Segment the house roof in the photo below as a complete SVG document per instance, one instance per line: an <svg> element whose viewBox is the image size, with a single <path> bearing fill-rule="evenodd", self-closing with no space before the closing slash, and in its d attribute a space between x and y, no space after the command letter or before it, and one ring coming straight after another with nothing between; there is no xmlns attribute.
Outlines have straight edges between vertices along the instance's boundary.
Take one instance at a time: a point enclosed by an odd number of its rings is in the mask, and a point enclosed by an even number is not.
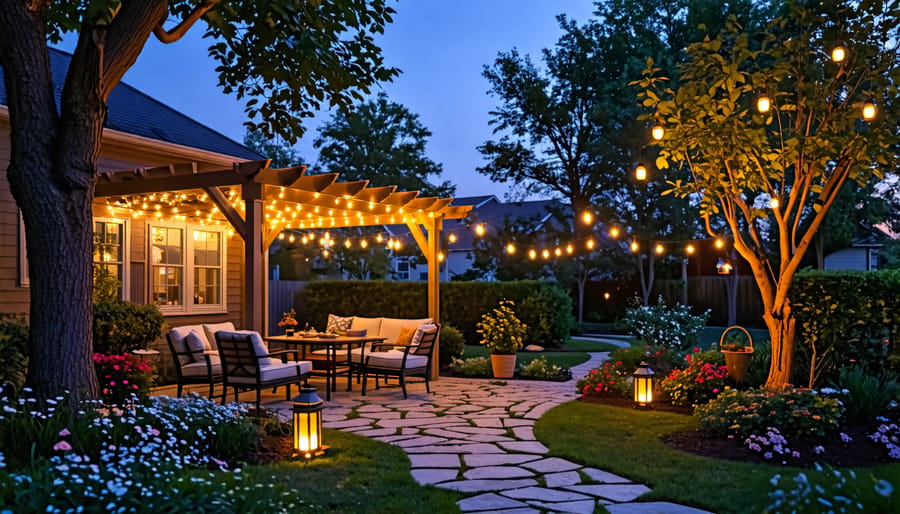
<svg viewBox="0 0 900 514"><path fill-rule="evenodd" d="M105 128L160 141L212 152L242 160L257 160L266 158L235 141L160 102L121 81L113 90L107 99L108 113ZM72 54L51 48L50 53L51 68L57 104L59 103ZM0 69L0 104L8 105L7 93Z"/></svg>

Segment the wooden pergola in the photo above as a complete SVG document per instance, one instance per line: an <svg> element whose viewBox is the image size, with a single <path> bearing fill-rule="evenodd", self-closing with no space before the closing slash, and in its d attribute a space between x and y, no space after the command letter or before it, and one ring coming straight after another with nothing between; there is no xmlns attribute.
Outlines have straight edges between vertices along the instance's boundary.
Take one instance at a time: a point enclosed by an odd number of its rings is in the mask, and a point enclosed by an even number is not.
<svg viewBox="0 0 900 514"><path fill-rule="evenodd" d="M190 211L200 215L223 217L244 242L244 328L264 332L266 326L268 249L284 229L321 229L406 224L428 262L428 315L438 321L440 316L439 271L440 234L443 220L465 218L472 206L451 206L452 198L420 197L417 191L401 192L394 186L369 188L368 181L338 182L338 173L307 175L305 166L282 169L269 168L270 160L234 163L231 169L200 172L194 163L100 173L94 197L129 197L135 195L196 192L190 195ZM437 358L433 372L437 376Z"/></svg>

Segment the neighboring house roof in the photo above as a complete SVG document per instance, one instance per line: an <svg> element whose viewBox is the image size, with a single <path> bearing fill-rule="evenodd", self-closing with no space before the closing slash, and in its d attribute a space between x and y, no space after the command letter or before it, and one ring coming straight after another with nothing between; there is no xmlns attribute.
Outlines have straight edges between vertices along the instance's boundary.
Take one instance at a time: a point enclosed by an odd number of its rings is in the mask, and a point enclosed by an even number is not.
<svg viewBox="0 0 900 514"><path fill-rule="evenodd" d="M108 113L105 128L165 142L208 151L244 160L260 160L266 158L222 134L196 121L121 81L113 90L107 99ZM65 52L50 48L51 69L57 103L59 103L71 56ZM0 69L0 104L7 105L7 93Z"/></svg>

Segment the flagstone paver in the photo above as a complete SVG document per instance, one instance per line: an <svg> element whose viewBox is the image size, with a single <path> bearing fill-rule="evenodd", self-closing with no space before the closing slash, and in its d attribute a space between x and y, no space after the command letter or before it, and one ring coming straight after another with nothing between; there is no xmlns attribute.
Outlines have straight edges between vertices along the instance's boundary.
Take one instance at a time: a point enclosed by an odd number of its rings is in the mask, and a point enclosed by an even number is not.
<svg viewBox="0 0 900 514"><path fill-rule="evenodd" d="M535 439L533 428L536 420L553 407L577 397L574 380L585 375L606 357L606 353L592 353L589 361L572 369L573 379L566 382L514 381L501 382L474 379L444 378L431 384L432 394L427 394L419 383L410 388L408 400L402 399L399 388L395 383L370 391L364 398L357 392L336 392L325 406L325 426L373 438L402 448L409 455L412 476L417 482L460 492L467 496L457 503L464 513L505 513L514 514L558 512L591 513L601 504L613 514L705 514L702 510L666 502L636 502L649 488L607 471L582 466L564 459L547 456L548 448ZM290 403L277 401L268 403L283 412L290 412Z"/></svg>

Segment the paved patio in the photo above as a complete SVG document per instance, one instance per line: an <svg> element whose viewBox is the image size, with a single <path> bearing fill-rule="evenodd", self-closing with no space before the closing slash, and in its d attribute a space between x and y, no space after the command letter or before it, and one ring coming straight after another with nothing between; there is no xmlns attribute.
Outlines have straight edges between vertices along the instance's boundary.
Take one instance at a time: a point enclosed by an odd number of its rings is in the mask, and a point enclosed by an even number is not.
<svg viewBox="0 0 900 514"><path fill-rule="evenodd" d="M325 406L325 426L365 436L403 448L410 458L413 478L420 483L458 491L468 496L458 502L462 512L536 513L545 512L592 513L596 505L601 504L612 514L664 513L699 514L706 511L666 502L636 502L650 488L608 472L547 455L548 449L534 437L534 422L554 406L576 398L574 382L512 381L507 382L479 379L443 378L431 384L433 394L427 394L421 381L408 383L409 398L404 400L396 381L376 391L371 382L368 396L362 397L358 387L349 393L339 390ZM287 416L290 412L290 404L269 390L263 404ZM583 376L606 357L606 353L592 353L589 361L572 369L573 378ZM311 385L324 388L324 381L313 379ZM241 399L249 399L253 393L247 393Z"/></svg>

